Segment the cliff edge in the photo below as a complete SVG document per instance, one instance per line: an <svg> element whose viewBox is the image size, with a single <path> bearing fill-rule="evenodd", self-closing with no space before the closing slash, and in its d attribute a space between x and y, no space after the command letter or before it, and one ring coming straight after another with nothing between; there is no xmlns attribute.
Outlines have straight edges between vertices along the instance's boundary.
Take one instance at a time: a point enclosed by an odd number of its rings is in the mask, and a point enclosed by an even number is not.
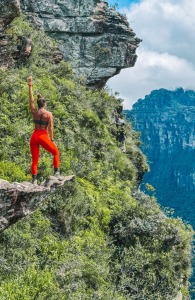
<svg viewBox="0 0 195 300"><path fill-rule="evenodd" d="M60 180L53 176L51 176L40 185L35 185L28 182L16 183L18 182L10 183L7 181L0 179L0 233L6 229L6 228L15 223L20 219L34 212L36 208L40 206L41 202L48 198L48 197L52 197L52 194L61 189L66 188L66 183L70 181L74 180L74 176L69 176L61 177Z"/></svg>

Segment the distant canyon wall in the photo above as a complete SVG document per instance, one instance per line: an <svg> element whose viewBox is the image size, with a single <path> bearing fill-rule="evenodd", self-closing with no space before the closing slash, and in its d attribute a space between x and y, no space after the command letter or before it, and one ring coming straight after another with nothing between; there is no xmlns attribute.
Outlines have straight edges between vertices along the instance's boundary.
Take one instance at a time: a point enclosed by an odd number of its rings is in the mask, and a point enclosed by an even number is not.
<svg viewBox="0 0 195 300"><path fill-rule="evenodd" d="M174 209L178 215L182 216L184 220L188 220L195 226L194 217L195 209L193 213L192 203L195 199L195 116L195 91L185 91L181 88L174 91L168 91L164 89L154 91L143 100L139 100L133 107L133 108L127 115L132 121L136 130L141 132L142 148L148 159L150 166L150 172L144 176L144 183L151 183L156 189L156 194L161 204Z"/></svg>

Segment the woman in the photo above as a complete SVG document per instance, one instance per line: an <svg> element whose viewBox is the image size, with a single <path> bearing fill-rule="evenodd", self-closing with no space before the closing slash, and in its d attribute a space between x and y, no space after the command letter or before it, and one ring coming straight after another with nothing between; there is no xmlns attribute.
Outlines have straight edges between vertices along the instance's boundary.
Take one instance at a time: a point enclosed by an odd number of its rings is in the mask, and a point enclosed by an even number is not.
<svg viewBox="0 0 195 300"><path fill-rule="evenodd" d="M38 93L37 100L37 104L38 108L36 108L34 101L32 86L33 85L32 80L32 76L27 79L29 87L30 109L33 117L33 121L35 125L34 131L31 137L30 142L30 146L32 158L31 172L32 176L32 183L35 184L37 183L37 178L38 164L40 149L40 145L49 152L53 154L53 159L54 175L57 176L59 175L60 154L58 149L54 142L53 135L53 118L52 113L46 110L46 100Z"/></svg>

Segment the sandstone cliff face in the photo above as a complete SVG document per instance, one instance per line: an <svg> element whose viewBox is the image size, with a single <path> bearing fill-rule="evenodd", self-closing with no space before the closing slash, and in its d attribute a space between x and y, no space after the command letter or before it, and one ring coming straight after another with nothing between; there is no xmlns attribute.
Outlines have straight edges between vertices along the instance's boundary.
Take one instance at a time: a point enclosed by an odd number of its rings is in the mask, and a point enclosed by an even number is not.
<svg viewBox="0 0 195 300"><path fill-rule="evenodd" d="M46 1L28 0L13 0L9 3L5 0L0 0L0 14L2 17L0 20L1 31L4 32L4 26L20 13L20 9L37 25L42 28L52 37L60 43L60 50L65 60L68 61L77 72L85 76L88 85L99 88L103 87L109 78L119 73L121 69L134 66L136 59L136 49L140 41L130 27L125 17L109 7L105 1L91 0L77 0L73 1L63 0L50 0ZM2 57L2 51L6 52L6 48L0 48L0 53ZM6 41L2 41L2 46L5 46ZM5 65L0 59L0 65Z"/></svg>
<svg viewBox="0 0 195 300"><path fill-rule="evenodd" d="M134 106L129 115L133 122L135 129L141 132L141 139L143 143L142 149L147 156L149 161L151 171L145 175L144 182L148 182L156 187L156 194L159 200L162 205L174 208L177 214L181 216L186 220L190 221L192 225L195 225L194 220L194 212L191 206L193 200L195 200L195 163L194 159L195 151L195 92L191 91L184 92L183 88L172 92L162 89L153 92L143 100L139 100Z"/></svg>

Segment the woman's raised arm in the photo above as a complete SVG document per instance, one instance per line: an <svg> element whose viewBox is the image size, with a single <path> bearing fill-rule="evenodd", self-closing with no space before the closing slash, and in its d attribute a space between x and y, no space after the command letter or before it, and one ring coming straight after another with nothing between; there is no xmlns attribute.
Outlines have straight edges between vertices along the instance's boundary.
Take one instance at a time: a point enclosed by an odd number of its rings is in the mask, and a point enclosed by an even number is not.
<svg viewBox="0 0 195 300"><path fill-rule="evenodd" d="M31 113L33 113L36 108L35 106L33 93L32 86L33 85L32 80L32 76L30 76L27 80L29 88L29 95L30 105Z"/></svg>

